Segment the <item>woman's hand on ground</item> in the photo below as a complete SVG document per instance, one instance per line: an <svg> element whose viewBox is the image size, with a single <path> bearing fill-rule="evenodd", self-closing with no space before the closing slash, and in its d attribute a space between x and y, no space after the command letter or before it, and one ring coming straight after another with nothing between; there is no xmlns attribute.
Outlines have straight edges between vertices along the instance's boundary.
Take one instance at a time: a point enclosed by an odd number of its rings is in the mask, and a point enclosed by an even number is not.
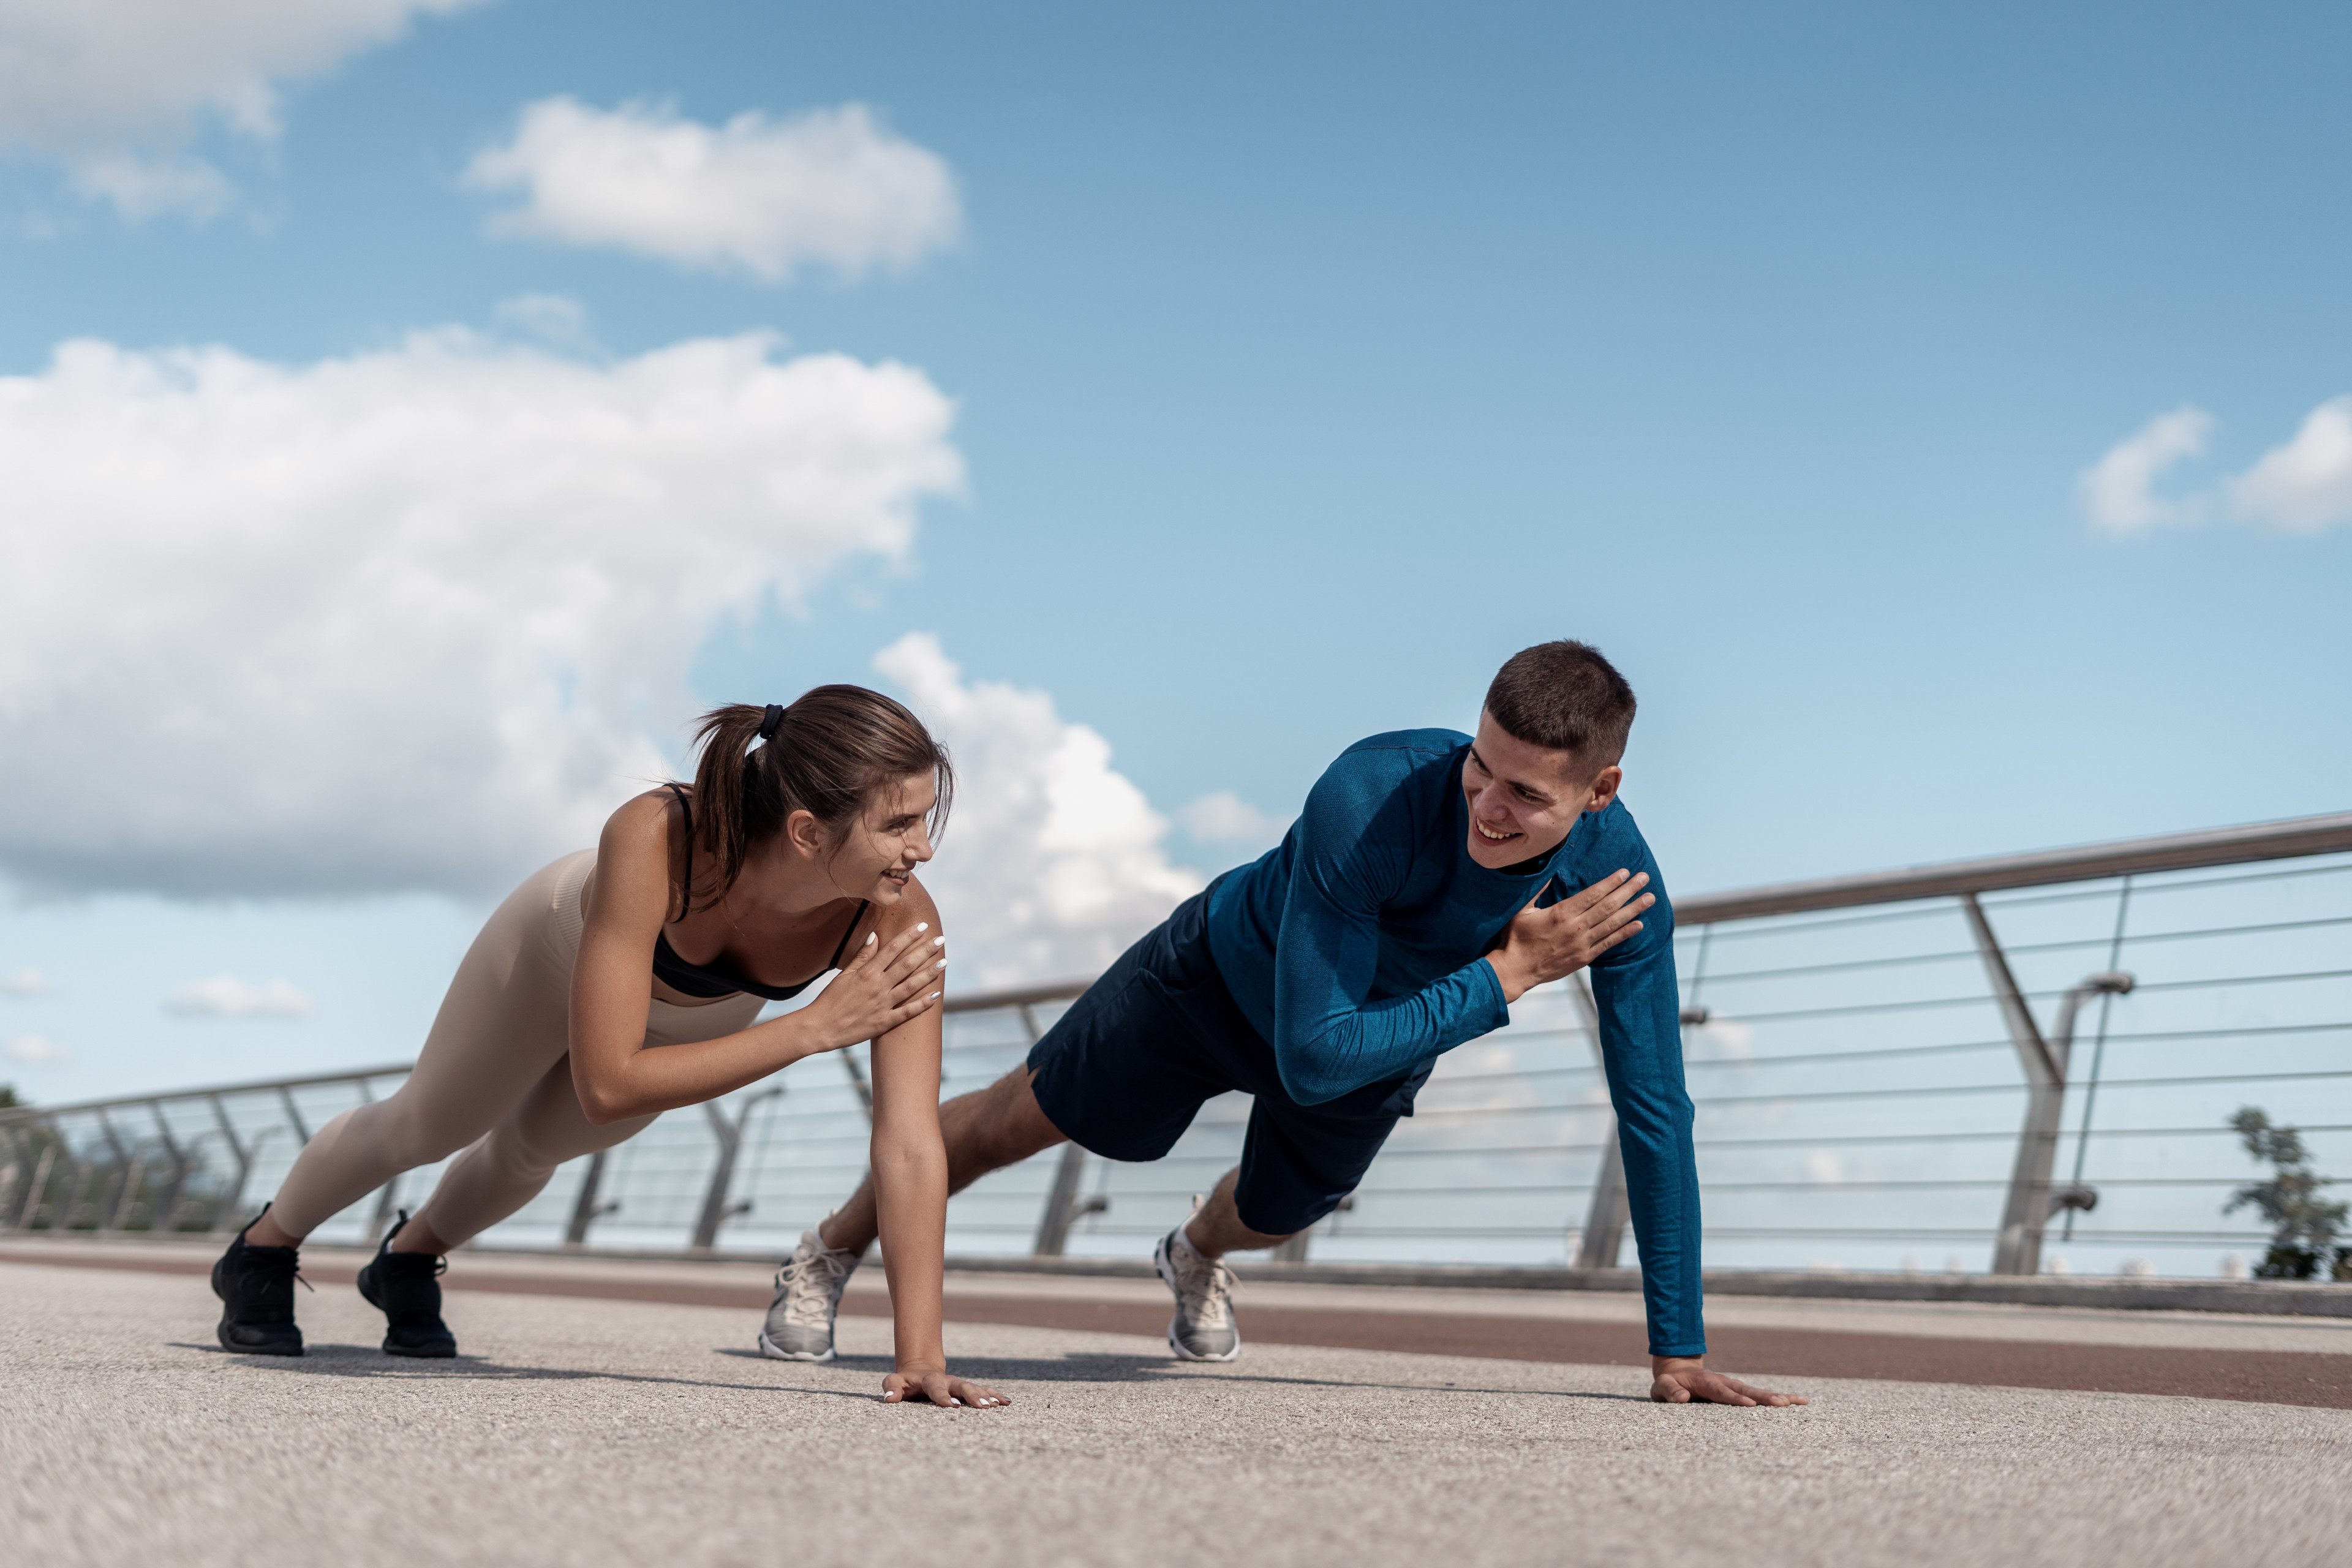
<svg viewBox="0 0 2352 1568"><path fill-rule="evenodd" d="M1745 1406L1781 1407L1808 1405L1807 1399L1759 1388L1736 1378L1706 1369L1700 1357L1653 1357L1654 1379L1650 1395L1654 1402L1675 1404L1706 1402Z"/></svg>
<svg viewBox="0 0 2352 1568"><path fill-rule="evenodd" d="M1009 1399L983 1386L949 1374L944 1370L920 1369L894 1373L886 1379L884 1403L928 1401L939 1406L962 1405L974 1408L993 1408L1009 1405Z"/></svg>
<svg viewBox="0 0 2352 1568"><path fill-rule="evenodd" d="M945 939L922 921L885 945L873 934L812 1005L796 1015L818 1037L811 1054L838 1049L886 1035L937 1004L941 994Z"/></svg>

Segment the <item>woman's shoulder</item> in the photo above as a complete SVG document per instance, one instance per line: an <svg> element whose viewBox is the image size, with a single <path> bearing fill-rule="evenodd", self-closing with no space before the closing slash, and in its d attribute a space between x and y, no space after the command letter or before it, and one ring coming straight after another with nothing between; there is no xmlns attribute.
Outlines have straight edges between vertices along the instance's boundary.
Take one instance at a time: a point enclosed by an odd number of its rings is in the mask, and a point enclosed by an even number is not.
<svg viewBox="0 0 2352 1568"><path fill-rule="evenodd" d="M871 904L860 918L856 934L861 937L869 931L886 943L919 923L935 934L942 930L941 915L931 895L919 878L910 878L905 892L891 904Z"/></svg>
<svg viewBox="0 0 2352 1568"><path fill-rule="evenodd" d="M604 882L617 878L669 894L680 854L687 849L687 811L677 797L665 788L643 793L622 804L608 818L598 841L598 863Z"/></svg>
<svg viewBox="0 0 2352 1568"><path fill-rule="evenodd" d="M608 816L601 841L608 847L651 845L666 847L670 837L684 829L687 809L676 792L667 786L645 792L625 801Z"/></svg>

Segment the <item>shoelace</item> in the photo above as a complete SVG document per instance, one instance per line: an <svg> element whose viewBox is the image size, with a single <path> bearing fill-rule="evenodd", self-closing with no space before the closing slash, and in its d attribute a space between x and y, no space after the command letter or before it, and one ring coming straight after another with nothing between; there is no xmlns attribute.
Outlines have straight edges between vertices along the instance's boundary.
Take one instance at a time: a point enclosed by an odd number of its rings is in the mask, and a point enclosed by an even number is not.
<svg viewBox="0 0 2352 1568"><path fill-rule="evenodd" d="M266 1287L282 1278L289 1278L315 1294L315 1287L300 1274L299 1255L281 1262L275 1259L258 1259L253 1257L255 1249L248 1246L244 1251L241 1273L245 1281Z"/></svg>
<svg viewBox="0 0 2352 1568"><path fill-rule="evenodd" d="M1187 1318L1202 1328L1221 1328L1231 1321L1231 1299L1238 1288L1238 1279L1222 1261L1210 1261L1172 1242L1168 1250L1176 1266L1178 1291Z"/></svg>
<svg viewBox="0 0 2352 1568"><path fill-rule="evenodd" d="M855 1261L829 1249L801 1250L779 1268L776 1279L777 1289L785 1294L785 1320L795 1326L822 1329L829 1324L834 1301L845 1285Z"/></svg>

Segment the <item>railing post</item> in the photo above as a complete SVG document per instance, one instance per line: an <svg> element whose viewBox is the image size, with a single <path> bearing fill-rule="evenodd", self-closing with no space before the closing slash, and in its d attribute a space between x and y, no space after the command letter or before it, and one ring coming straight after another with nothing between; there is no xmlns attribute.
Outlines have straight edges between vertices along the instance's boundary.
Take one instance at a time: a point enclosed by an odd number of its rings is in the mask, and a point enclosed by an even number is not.
<svg viewBox="0 0 2352 1568"><path fill-rule="evenodd" d="M218 1235L229 1228L228 1222L236 1213L253 1164L263 1142L277 1128L265 1128L249 1145L239 1139L217 1092L207 1096L220 1131L231 1152L236 1167L233 1180L227 1184L215 1206L208 1230Z"/></svg>
<svg viewBox="0 0 2352 1568"><path fill-rule="evenodd" d="M2095 994L2127 994L2135 985L2131 974L2111 972L2091 975L2064 994L2054 1031L2044 1038L1974 892L1960 895L1960 902L2027 1079L2028 1103L2016 1150L1991 1269L1994 1275L2032 1275L2040 1272L2042 1247L2053 1206L2089 1210L2096 1205L2096 1193L2079 1186L2054 1192L2053 1179L2074 1026L2083 1003Z"/></svg>
<svg viewBox="0 0 2352 1568"><path fill-rule="evenodd" d="M9 1151L7 1179L4 1186L0 1186L0 1230L14 1230L18 1199L29 1184L30 1171L33 1163L27 1142L17 1127L13 1124L5 1129Z"/></svg>
<svg viewBox="0 0 2352 1568"><path fill-rule="evenodd" d="M1082 1198L1079 1194L1087 1152L1073 1141L1064 1144L1033 1245L1034 1257L1059 1257L1065 1254L1068 1234L1076 1220L1087 1215L1107 1211L1108 1200L1098 1194Z"/></svg>
<svg viewBox="0 0 2352 1568"><path fill-rule="evenodd" d="M750 1210L751 1203L730 1205L729 1194L748 1118L756 1106L784 1092L781 1085L745 1099L731 1122L715 1101L705 1101L703 1108L719 1144L719 1159L689 1246L696 1251L706 1251L714 1247L718 1231L727 1219Z"/></svg>
<svg viewBox="0 0 2352 1568"><path fill-rule="evenodd" d="M145 1163L143 1152L136 1155L126 1148L113 1128L104 1107L97 1109L99 1124L114 1155L117 1185L108 1190L98 1205L97 1227L100 1234L110 1234L121 1229L144 1177Z"/></svg>
<svg viewBox="0 0 2352 1568"><path fill-rule="evenodd" d="M584 1246L591 1226L596 1219L619 1208L619 1203L599 1203L609 1151L598 1150L592 1154L565 1232L564 1244L569 1247Z"/></svg>
<svg viewBox="0 0 2352 1568"><path fill-rule="evenodd" d="M1617 1121L1612 1109L1605 1118L1602 1136L1603 1149L1574 1266L1582 1269L1615 1268L1630 1212ZM1603 1062L1597 1003L1585 973L1580 971L1569 979L1569 990L1577 1005L1597 1065Z"/></svg>
<svg viewBox="0 0 2352 1568"><path fill-rule="evenodd" d="M22 1205L16 1215L14 1228L29 1230L37 1218L47 1186L59 1152L59 1145L53 1134L34 1168L33 1174Z"/></svg>
<svg viewBox="0 0 2352 1568"><path fill-rule="evenodd" d="M170 1176L159 1187L150 1212L148 1228L151 1234L168 1234L176 1219L180 1194L185 1183L191 1164L190 1155L196 1144L184 1151L173 1137L159 1101L150 1101L150 1109L157 1126L157 1135L171 1163Z"/></svg>
<svg viewBox="0 0 2352 1568"><path fill-rule="evenodd" d="M1074 1140L1064 1143L1033 1242L1033 1257L1064 1257L1069 1232L1078 1218L1107 1211L1109 1200L1098 1194L1082 1200L1079 1196L1087 1154ZM1034 1047L1043 1035L1031 1003L1022 1003L1015 1009L1030 1044Z"/></svg>

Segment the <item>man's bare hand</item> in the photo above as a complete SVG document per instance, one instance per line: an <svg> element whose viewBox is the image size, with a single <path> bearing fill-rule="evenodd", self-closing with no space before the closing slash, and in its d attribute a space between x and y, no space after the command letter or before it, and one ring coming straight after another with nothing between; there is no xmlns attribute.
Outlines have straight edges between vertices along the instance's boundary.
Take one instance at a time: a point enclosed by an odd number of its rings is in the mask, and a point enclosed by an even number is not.
<svg viewBox="0 0 2352 1568"><path fill-rule="evenodd" d="M1655 903L1655 896L1643 891L1650 879L1647 872L1634 877L1622 869L1549 909L1537 909L1532 901L1510 922L1503 947L1486 955L1502 984L1507 1003L1513 1003L1533 986L1568 976L1643 929L1637 916Z"/></svg>
<svg viewBox="0 0 2352 1568"><path fill-rule="evenodd" d="M1650 1396L1654 1402L1673 1404L1706 1402L1744 1406L1784 1407L1809 1404L1808 1399L1759 1388L1736 1378L1706 1369L1700 1357L1653 1357L1654 1377Z"/></svg>

